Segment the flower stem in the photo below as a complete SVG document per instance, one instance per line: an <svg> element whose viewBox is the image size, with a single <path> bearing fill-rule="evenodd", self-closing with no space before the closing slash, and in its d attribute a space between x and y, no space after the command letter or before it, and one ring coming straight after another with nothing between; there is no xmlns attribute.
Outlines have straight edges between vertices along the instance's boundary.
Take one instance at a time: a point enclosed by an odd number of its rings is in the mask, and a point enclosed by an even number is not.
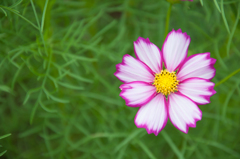
<svg viewBox="0 0 240 159"><path fill-rule="evenodd" d="M165 31L164 39L165 37L166 39L166 37L168 33L169 24L171 12L172 6L171 2L170 5L171 6L169 6L166 18Z"/></svg>
<svg viewBox="0 0 240 159"><path fill-rule="evenodd" d="M238 69L236 70L226 77L217 83L215 84L215 88L216 87L223 83L233 76L239 72L240 72L240 69Z"/></svg>

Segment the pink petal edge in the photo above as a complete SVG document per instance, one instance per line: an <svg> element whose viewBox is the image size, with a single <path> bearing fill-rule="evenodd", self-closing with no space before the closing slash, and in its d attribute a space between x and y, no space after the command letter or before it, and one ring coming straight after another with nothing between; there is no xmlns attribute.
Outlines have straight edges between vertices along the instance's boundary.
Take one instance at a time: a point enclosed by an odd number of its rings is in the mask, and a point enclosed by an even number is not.
<svg viewBox="0 0 240 159"><path fill-rule="evenodd" d="M139 108L139 109L135 117L134 121L135 125L139 128L145 128L148 134L154 133L156 137L160 131L166 126L168 119L168 111L166 99L163 95L159 94L157 94L153 99L152 101L149 102L154 102L153 100L162 96L162 97L164 101L164 107L166 115L166 116L160 129L158 130L153 130L151 127L150 129L147 123L142 124L138 124L136 121L137 118L141 109L143 109L144 106L147 106L145 105Z"/></svg>
<svg viewBox="0 0 240 159"><path fill-rule="evenodd" d="M134 42L134 51L136 58L143 62L144 63L155 73L159 73L162 69L162 61L161 52L159 48L154 44L150 42L149 38L145 39L141 37L140 37L135 41Z"/></svg>
<svg viewBox="0 0 240 159"><path fill-rule="evenodd" d="M181 83L185 83L192 80L202 80L213 84L206 89L210 92L212 93L209 95L198 95L208 101L207 103L199 103L195 101L186 95L187 94L182 93L180 88L179 88L179 92L190 99L195 103L198 105L204 105L210 103L210 97L215 94L216 94L216 91L214 89L215 83L212 82L206 79L200 78L195 78L197 77L193 78L189 78L184 80L179 83L179 87L181 85Z"/></svg>
<svg viewBox="0 0 240 159"><path fill-rule="evenodd" d="M123 84L119 87L121 90L120 96L125 100L127 106L132 107L138 107L146 104L153 99L156 94L156 90L155 87L148 83L140 81L134 81L136 82L132 82ZM142 84L143 88L145 85L145 87L149 87L148 90L149 88L148 92L140 92L138 90L138 93L147 94L149 95L144 97L147 99L141 98L141 100L144 100L136 104L131 104L134 103L134 99L129 99L131 98L130 95L126 95L125 93L129 93L129 92L134 90L132 89L135 89L134 85L139 85L136 87L140 88ZM139 94L135 93L137 94L134 93L134 95L138 96ZM139 99L138 100L139 102Z"/></svg>
<svg viewBox="0 0 240 159"><path fill-rule="evenodd" d="M121 82L126 83L134 81L141 81L136 79L131 81L126 81L120 78L122 77L118 77L120 76L118 75L124 71L120 71L120 67L123 66L129 66L127 65L126 64L125 58L130 57L134 59L139 63L141 63L141 64L144 68L145 69L152 75L152 80L146 81L144 82L148 82L151 83L153 81L154 77L154 73L146 64L139 60L134 58L131 56L127 54L123 56L122 62L116 65L116 70L117 70L114 74Z"/></svg>
<svg viewBox="0 0 240 159"><path fill-rule="evenodd" d="M191 123L186 123L186 129L185 127L186 131L181 130L172 120L171 115L169 113L169 97L167 101L168 109L168 115L170 120L175 127L179 130L187 134L189 129L189 127L191 127L195 128L196 126L196 122L202 119L202 112L199 108L195 102L194 102L189 98L182 94L178 92L177 92L173 94L176 94L185 98L186 98L192 102L197 108L200 113L200 119L195 118L197 117L193 118L194 119L194 123L193 124Z"/></svg>
<svg viewBox="0 0 240 159"><path fill-rule="evenodd" d="M178 29L176 32L174 29L169 33L168 34L164 42L162 47L162 51L161 54L162 52L162 57L164 64L167 70L171 72L177 70L175 69L179 68L186 58L188 53L188 47L190 43L191 39L190 40L190 35L189 37L185 31L183 34L181 29ZM175 67L171 69L169 67L171 66L168 66L166 60L164 56L164 49L167 42L172 33L179 33L183 35L186 39L186 44L189 39L189 43L186 50L184 57L180 60L179 64L175 66ZM169 65L171 65L170 63Z"/></svg>
<svg viewBox="0 0 240 159"><path fill-rule="evenodd" d="M206 56L205 60L210 60L210 62L208 66L209 66L210 70L213 70L213 74L209 77L211 78L205 78L209 80L210 80L214 77L216 73L216 68L215 70L214 65L216 61L216 59L210 57L210 53L208 52L205 53L201 53L192 55L186 58L182 64L180 66L177 72L177 77L180 74L183 68L184 67L186 66L184 65L195 57L198 56L203 56L207 55ZM184 75L179 78L179 80L184 80L188 78L193 78L191 77L187 77L187 78L183 76L190 75L188 74L193 73L191 72L189 73ZM195 63L195 65L200 65L197 63ZM202 69L201 67L198 69ZM203 77L199 77L197 78L201 78ZM194 77L196 77L195 75Z"/></svg>

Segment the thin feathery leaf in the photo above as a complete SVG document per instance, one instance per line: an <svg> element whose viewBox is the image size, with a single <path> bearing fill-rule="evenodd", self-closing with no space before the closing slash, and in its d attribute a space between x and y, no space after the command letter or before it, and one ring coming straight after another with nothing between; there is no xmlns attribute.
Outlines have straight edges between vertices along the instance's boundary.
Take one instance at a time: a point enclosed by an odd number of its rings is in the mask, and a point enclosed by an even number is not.
<svg viewBox="0 0 240 159"><path fill-rule="evenodd" d="M240 68L236 70L223 79L217 83L215 84L215 88L216 87L227 81L227 80L239 72L240 72Z"/></svg>
<svg viewBox="0 0 240 159"><path fill-rule="evenodd" d="M217 0L214 0L214 4L215 4L219 12L221 13L221 10L218 4Z"/></svg>
<svg viewBox="0 0 240 159"><path fill-rule="evenodd" d="M166 132L163 130L162 130L161 134L168 144L179 159L184 159L184 157L177 147Z"/></svg>
<svg viewBox="0 0 240 159"><path fill-rule="evenodd" d="M0 140L5 138L9 136L11 136L10 132L9 134L5 134L7 135L0 136Z"/></svg>
<svg viewBox="0 0 240 159"><path fill-rule="evenodd" d="M224 23L228 33L230 34L230 31L228 23L226 18L225 15L224 9L223 0L221 0L221 12L223 20Z"/></svg>
<svg viewBox="0 0 240 159"><path fill-rule="evenodd" d="M232 40L233 37L237 26L239 21L240 15L240 4L238 4L238 9L236 17L236 21L235 22L232 30L229 36L229 38L227 46L227 56L229 56L230 47Z"/></svg>
<svg viewBox="0 0 240 159"><path fill-rule="evenodd" d="M48 4L48 0L46 0L45 3L45 5L43 11L41 23L41 27L40 32L43 32L44 24L46 12Z"/></svg>
<svg viewBox="0 0 240 159"><path fill-rule="evenodd" d="M10 6L9 7L9 8L13 8L21 4L23 0L18 0L16 3Z"/></svg>

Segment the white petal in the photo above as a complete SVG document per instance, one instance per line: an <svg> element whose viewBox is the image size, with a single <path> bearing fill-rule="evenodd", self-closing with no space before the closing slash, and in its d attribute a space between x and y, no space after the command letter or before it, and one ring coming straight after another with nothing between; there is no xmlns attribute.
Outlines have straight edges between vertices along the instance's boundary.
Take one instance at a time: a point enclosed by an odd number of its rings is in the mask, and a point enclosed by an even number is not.
<svg viewBox="0 0 240 159"><path fill-rule="evenodd" d="M122 90L120 94L120 95L124 100L125 98L126 104L127 106L136 107L141 106L147 103L153 98L156 93L156 89L153 85L143 82L138 81L136 82L132 82L124 84L121 85L120 88Z"/></svg>
<svg viewBox="0 0 240 159"><path fill-rule="evenodd" d="M153 72L158 73L161 71L162 67L162 61L160 51L158 47L152 43L150 42L148 38L146 39L139 37L134 43L134 48L136 56L139 60L143 62L151 68Z"/></svg>
<svg viewBox="0 0 240 159"><path fill-rule="evenodd" d="M149 103L141 107L140 108L137 113L135 119L135 123L138 128L145 128L149 134L152 133L153 133L157 136L160 131L164 128L167 122L168 117L167 112L167 106L165 97L161 94L159 94L153 98Z"/></svg>
<svg viewBox="0 0 240 159"><path fill-rule="evenodd" d="M173 93L168 96L168 101L169 117L174 126L184 133L187 133L188 131L188 127L196 127L196 122L199 120L201 120L202 114L201 110L200 110L196 104L187 97L179 93Z"/></svg>
<svg viewBox="0 0 240 159"><path fill-rule="evenodd" d="M216 69L215 71L214 65L216 61L216 60L212 58L210 58L210 53L203 53L199 54L196 54L189 57L188 57L179 69L177 75L178 80L180 80L180 81L188 78L195 77L207 79L212 79L215 75Z"/></svg>
<svg viewBox="0 0 240 159"><path fill-rule="evenodd" d="M217 92L213 89L213 88L215 84L214 83L209 81L209 80L198 78L190 78L181 82L178 87L179 92L188 97L193 101L197 103L198 104L206 104L210 103L210 97Z"/></svg>
<svg viewBox="0 0 240 159"><path fill-rule="evenodd" d="M166 38L162 48L163 55L163 59L165 66L167 69L167 70L171 72L176 70L181 64L187 56L188 47L190 43L190 38L186 33L182 33L181 29L180 29L176 31L175 30L171 31Z"/></svg>
<svg viewBox="0 0 240 159"><path fill-rule="evenodd" d="M122 63L116 65L117 70L114 75L121 81L125 83L136 81L142 81L150 83L152 83L154 79L154 74L151 69L142 62L137 59L136 59L129 55L124 55Z"/></svg>

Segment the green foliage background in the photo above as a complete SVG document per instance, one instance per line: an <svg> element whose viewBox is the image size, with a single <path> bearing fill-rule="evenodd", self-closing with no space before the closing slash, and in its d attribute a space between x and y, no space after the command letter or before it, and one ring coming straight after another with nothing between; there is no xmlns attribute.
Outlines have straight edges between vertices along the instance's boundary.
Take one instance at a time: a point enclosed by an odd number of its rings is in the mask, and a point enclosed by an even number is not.
<svg viewBox="0 0 240 159"><path fill-rule="evenodd" d="M134 123L134 118L138 108L131 108L126 106L124 100L119 96L121 83L113 74L116 70L115 65L120 63L124 54L129 54L134 56L133 43L139 36L149 39L161 49L164 39L165 23L169 3L164 0L55 0L25 0L21 1L13 0L1 0L0 5L0 143L0 157L8 159L28 158L33 159L52 158L67 159L112 158L117 159L126 158L201 159L211 158L222 159L235 159L240 158L240 72L240 26L239 22L240 10L240 0L195 0L191 2L186 1L173 5L170 19L169 30L182 28L191 38L188 56L197 53L211 52L211 57L216 58L216 76L212 81L216 83L215 89L217 93L211 99L211 103L199 106L203 113L202 120L197 122L197 128L189 128L189 133L185 134L176 129L169 120L167 125L159 135L147 134L146 130L137 128Z"/></svg>

